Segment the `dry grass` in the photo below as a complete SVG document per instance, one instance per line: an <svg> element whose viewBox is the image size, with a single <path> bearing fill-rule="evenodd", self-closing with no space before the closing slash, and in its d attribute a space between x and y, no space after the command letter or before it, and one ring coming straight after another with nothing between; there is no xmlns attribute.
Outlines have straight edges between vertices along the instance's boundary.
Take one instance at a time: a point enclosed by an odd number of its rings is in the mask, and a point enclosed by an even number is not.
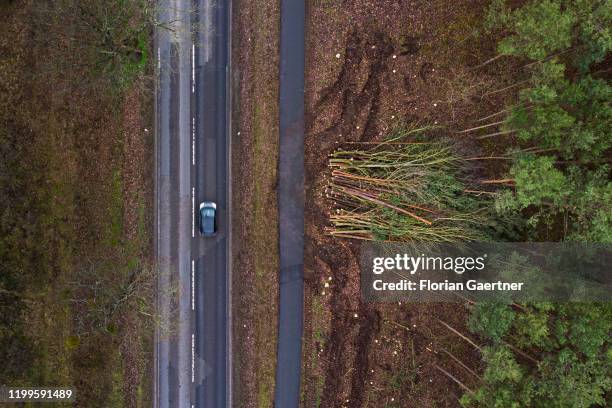
<svg viewBox="0 0 612 408"><path fill-rule="evenodd" d="M2 86L0 102L0 128L17 141L13 148L25 152L22 160L10 170L8 177L21 179L25 187L21 193L30 210L30 216L19 221L27 232L15 241L24 249L25 267L20 271L26 288L20 294L27 304L21 319L27 328L26 336L35 345L35 352L24 375L12 377L14 383L38 385L72 385L77 388L78 406L150 406L148 363L152 354L152 328L142 324L139 308L150 300L149 294L141 293L142 299L127 302L111 317L107 326L95 328L80 323L92 321L97 305L94 297L84 287L91 284L82 266L89 261L107 265L98 269L99 279L109 283L104 289L112 298L113 291L128 282L137 265L146 265L149 252L149 229L145 215L150 203L150 183L147 177L151 146L141 128L151 121L149 105L142 107L134 103L151 97L141 91L144 82L132 75L120 84L87 57L100 50L92 49L89 55L81 47L94 44L99 31L83 32L85 25L72 24L82 18L68 0L57 3L52 14L40 2L24 0L1 4L0 9L3 23L0 29L0 82ZM17 202L22 199L16 195L7 199ZM28 350L13 350L14 356ZM30 241L35 243L34 250L28 247ZM77 302L84 295L88 302ZM88 39L77 43L75 37ZM86 10L92 4L81 3Z"/></svg>
<svg viewBox="0 0 612 408"><path fill-rule="evenodd" d="M240 31L234 38L234 78L238 80L235 92L233 148L233 239L234 251L233 260L234 338L240 340L235 342L235 375L236 390L235 401L239 401L242 407L268 407L273 405L275 378L278 308L278 249L277 198L276 194L278 147L278 64L279 6L277 1L260 0L252 2L242 1L234 5Z"/></svg>

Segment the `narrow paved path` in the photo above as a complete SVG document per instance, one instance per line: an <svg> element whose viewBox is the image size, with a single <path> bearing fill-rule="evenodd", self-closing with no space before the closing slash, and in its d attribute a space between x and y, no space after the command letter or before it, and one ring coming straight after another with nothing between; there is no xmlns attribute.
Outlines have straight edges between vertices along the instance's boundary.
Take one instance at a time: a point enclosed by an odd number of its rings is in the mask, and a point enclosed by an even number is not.
<svg viewBox="0 0 612 408"><path fill-rule="evenodd" d="M278 201L279 205L280 275L280 291L278 339L275 402L276 408L294 408L299 406L303 320L303 291L304 221L304 72L305 38L305 6L303 0L281 0L280 76L280 145Z"/></svg>

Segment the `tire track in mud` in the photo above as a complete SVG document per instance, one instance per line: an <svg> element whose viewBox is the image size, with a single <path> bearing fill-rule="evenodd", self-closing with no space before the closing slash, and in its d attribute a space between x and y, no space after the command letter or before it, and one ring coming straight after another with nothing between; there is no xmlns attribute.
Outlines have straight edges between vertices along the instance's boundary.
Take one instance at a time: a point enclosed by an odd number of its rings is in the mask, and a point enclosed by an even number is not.
<svg viewBox="0 0 612 408"><path fill-rule="evenodd" d="M340 105L340 114L336 121L323 131L313 136L317 139L336 134L346 135L345 141L365 141L370 140L376 135L375 126L379 113L378 103L380 98L382 81L388 67L388 59L393 53L394 49L391 39L385 34L379 31L362 33L356 32L349 34L345 48L343 65L334 83L322 90L319 100L315 103L311 118L318 116L324 109ZM358 133L355 124L365 116L363 128ZM365 75L362 85L357 79Z"/></svg>

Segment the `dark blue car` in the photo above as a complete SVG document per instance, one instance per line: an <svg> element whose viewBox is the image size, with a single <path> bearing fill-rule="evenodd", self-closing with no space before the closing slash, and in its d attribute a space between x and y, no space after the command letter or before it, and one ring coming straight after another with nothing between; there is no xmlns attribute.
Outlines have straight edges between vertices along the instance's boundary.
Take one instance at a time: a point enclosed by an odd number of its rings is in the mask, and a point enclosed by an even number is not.
<svg viewBox="0 0 612 408"><path fill-rule="evenodd" d="M215 235L217 231L216 210L216 204L213 202L204 202L200 204L199 210L200 220L199 224L200 232L203 236L211 236Z"/></svg>

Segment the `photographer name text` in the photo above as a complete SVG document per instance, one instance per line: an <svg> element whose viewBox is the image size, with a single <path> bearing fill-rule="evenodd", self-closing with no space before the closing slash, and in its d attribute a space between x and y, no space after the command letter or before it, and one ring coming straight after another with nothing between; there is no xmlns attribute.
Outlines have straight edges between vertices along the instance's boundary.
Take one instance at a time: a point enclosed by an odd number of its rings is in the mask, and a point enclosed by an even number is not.
<svg viewBox="0 0 612 408"><path fill-rule="evenodd" d="M373 280L372 285L373 289L377 291L462 291L466 290L471 291L521 291L525 282L504 282L500 281L492 282L482 282L474 280L468 280L465 282L451 282L447 280L440 282L423 279L416 281L405 279L394 282L386 282L382 280Z"/></svg>

